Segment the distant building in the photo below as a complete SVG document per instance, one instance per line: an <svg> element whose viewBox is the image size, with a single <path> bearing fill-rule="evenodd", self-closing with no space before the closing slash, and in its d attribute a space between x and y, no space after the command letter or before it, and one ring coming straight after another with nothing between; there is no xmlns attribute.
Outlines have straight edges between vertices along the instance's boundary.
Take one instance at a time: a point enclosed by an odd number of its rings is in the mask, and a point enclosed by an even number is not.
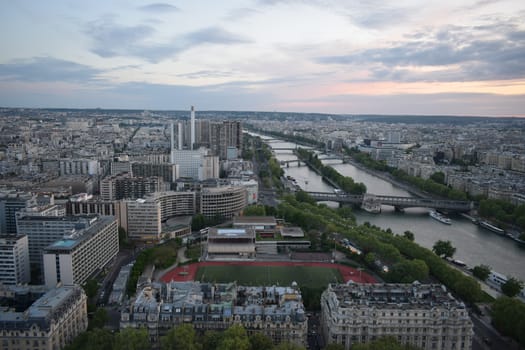
<svg viewBox="0 0 525 350"><path fill-rule="evenodd" d="M218 158L211 155L207 149L203 148L200 148L196 150L172 150L172 163L179 165L179 176L184 177L191 178L195 180L203 180L211 178L219 178L219 167Z"/></svg>
<svg viewBox="0 0 525 350"><path fill-rule="evenodd" d="M473 325L465 305L453 298L444 286L435 284L425 285L415 282L411 284L366 284L330 285L321 295L321 325L324 337L327 343L334 343L341 344L348 350L355 344L369 342L384 336L390 336L396 338L401 344L410 344L422 349L445 349L449 350L471 349L473 336Z"/></svg>
<svg viewBox="0 0 525 350"><path fill-rule="evenodd" d="M235 216L233 219L233 228L249 228L254 230L257 235L258 233L262 237L273 237L277 232L277 223L275 217L271 216Z"/></svg>
<svg viewBox="0 0 525 350"><path fill-rule="evenodd" d="M36 196L29 193L12 191L7 191L3 192L0 192L0 233L17 234L16 215L17 212L23 209L37 206Z"/></svg>
<svg viewBox="0 0 525 350"><path fill-rule="evenodd" d="M142 198L150 193L158 192L166 190L166 185L161 177L139 177L131 176L127 173L124 173L104 178L100 182L100 198L105 201L108 201L124 199L133 199Z"/></svg>
<svg viewBox="0 0 525 350"><path fill-rule="evenodd" d="M225 259L232 258L251 259L255 258L256 251L255 244L256 237L254 228L218 228L212 227L208 229L207 242L207 258L212 259L218 258Z"/></svg>
<svg viewBox="0 0 525 350"><path fill-rule="evenodd" d="M173 327L185 323L191 324L197 331L202 332L212 330L222 331L235 324L242 325L250 335L258 333L266 335L276 344L287 342L302 346L306 346L307 330L307 319L300 292L296 286L288 287L273 286L259 287L237 286L234 282L229 284L190 282L173 282L165 284L156 284L143 288L129 306L122 311L120 325L121 329L130 327L135 328L144 327L148 330L151 341L155 343Z"/></svg>
<svg viewBox="0 0 525 350"><path fill-rule="evenodd" d="M258 202L258 181L254 180L233 180L232 179L231 184L235 186L241 186L245 188L246 190L246 197L247 205L257 204Z"/></svg>
<svg viewBox="0 0 525 350"><path fill-rule="evenodd" d="M87 330L88 323L87 310L87 298L81 287L69 285L50 290L38 299L26 310L22 312L8 311L0 312L0 339L1 349L8 350L54 350L61 349L72 342L76 336Z"/></svg>
<svg viewBox="0 0 525 350"><path fill-rule="evenodd" d="M55 242L44 249L43 256L45 283L48 287L55 287L58 283L67 284L82 284L97 271L103 268L118 254L119 246L118 228L115 217L100 217L87 228L83 230L76 232Z"/></svg>
<svg viewBox="0 0 525 350"><path fill-rule="evenodd" d="M100 168L98 160L86 159L58 159L59 167L59 173L61 176L66 175L90 175L92 176L100 174Z"/></svg>
<svg viewBox="0 0 525 350"><path fill-rule="evenodd" d="M125 229L129 238L138 240L149 241L159 241L161 238L161 207L159 202L148 198L149 199L143 199L131 200L122 202L124 214L122 217L121 227Z"/></svg>
<svg viewBox="0 0 525 350"><path fill-rule="evenodd" d="M225 120L221 122L210 122L209 126L210 128L209 137L210 135L209 146L215 156L216 154L221 160L226 159L233 159L233 155L239 154L242 150L242 125L240 121L229 120Z"/></svg>
<svg viewBox="0 0 525 350"><path fill-rule="evenodd" d="M119 273L113 284L112 290L108 300L108 304L120 304L123 302L127 289L127 285L133 264L129 264L124 266L120 269Z"/></svg>
<svg viewBox="0 0 525 350"><path fill-rule="evenodd" d="M30 282L30 267L29 260L28 239L26 235L0 235L0 284L9 285L25 284Z"/></svg>
<svg viewBox="0 0 525 350"><path fill-rule="evenodd" d="M202 189L200 199L200 213L207 217L212 217L217 215L226 218L231 218L235 215L238 215L246 206L246 189L241 186L224 186L226 187L206 188Z"/></svg>
<svg viewBox="0 0 525 350"><path fill-rule="evenodd" d="M18 229L21 234L27 235L28 239L29 256L31 267L32 268L42 271L43 264L42 261L42 255L44 248L70 234L77 230L81 230L90 226L96 220L96 216L70 217L44 216L25 216L17 220Z"/></svg>
<svg viewBox="0 0 525 350"><path fill-rule="evenodd" d="M132 172L134 176L141 177L161 177L164 182L170 183L175 182L179 175L179 166L176 164L162 163L164 164L148 163L142 163L132 162Z"/></svg>

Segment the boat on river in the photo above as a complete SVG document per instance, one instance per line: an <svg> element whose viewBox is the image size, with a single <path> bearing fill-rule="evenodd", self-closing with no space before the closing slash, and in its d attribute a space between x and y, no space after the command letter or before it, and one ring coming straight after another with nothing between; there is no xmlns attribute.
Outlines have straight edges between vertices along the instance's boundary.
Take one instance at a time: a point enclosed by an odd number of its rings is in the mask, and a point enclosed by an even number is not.
<svg viewBox="0 0 525 350"><path fill-rule="evenodd" d="M501 235L504 235L505 233L506 232L502 229L489 223L485 221L479 221L479 226Z"/></svg>
<svg viewBox="0 0 525 350"><path fill-rule="evenodd" d="M451 220L447 217L434 210L433 210L429 212L430 217L444 224L451 225Z"/></svg>
<svg viewBox="0 0 525 350"><path fill-rule="evenodd" d="M362 209L370 213L377 214L381 212L381 203L380 201L375 195L366 193L363 198L363 200L361 206Z"/></svg>

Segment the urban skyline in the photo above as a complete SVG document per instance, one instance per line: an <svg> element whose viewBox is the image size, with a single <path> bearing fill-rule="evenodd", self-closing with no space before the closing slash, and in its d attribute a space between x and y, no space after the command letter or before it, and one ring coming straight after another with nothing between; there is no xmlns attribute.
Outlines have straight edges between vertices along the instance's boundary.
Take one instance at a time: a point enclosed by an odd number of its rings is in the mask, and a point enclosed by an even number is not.
<svg viewBox="0 0 525 350"><path fill-rule="evenodd" d="M472 1L428 3L423 6L412 1L350 4L334 1L291 1L238 1L221 4L210 2L188 3L117 2L88 4L53 1L43 3L23 2L5 4L0 15L4 35L0 40L4 49L0 55L0 105L10 107L117 108L185 110L189 104L195 104L202 110L242 110L339 113L344 114L387 114L524 116L525 86L525 30L522 19L525 13L525 5L518 1Z"/></svg>

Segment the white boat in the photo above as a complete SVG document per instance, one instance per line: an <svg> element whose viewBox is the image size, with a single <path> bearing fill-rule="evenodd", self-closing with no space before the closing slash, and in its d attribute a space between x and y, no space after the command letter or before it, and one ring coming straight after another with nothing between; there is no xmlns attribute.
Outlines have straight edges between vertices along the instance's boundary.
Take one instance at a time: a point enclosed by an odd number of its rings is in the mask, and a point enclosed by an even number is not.
<svg viewBox="0 0 525 350"><path fill-rule="evenodd" d="M449 225L451 224L451 220L445 216L441 214L436 211L433 210L429 212L430 217L442 223Z"/></svg>
<svg viewBox="0 0 525 350"><path fill-rule="evenodd" d="M370 213L377 214L381 212L381 203L380 201L375 195L366 193L363 198L363 200L361 206L362 209Z"/></svg>
<svg viewBox="0 0 525 350"><path fill-rule="evenodd" d="M502 235L506 232L504 230L489 223L485 221L480 221L479 224L480 226L498 234Z"/></svg>

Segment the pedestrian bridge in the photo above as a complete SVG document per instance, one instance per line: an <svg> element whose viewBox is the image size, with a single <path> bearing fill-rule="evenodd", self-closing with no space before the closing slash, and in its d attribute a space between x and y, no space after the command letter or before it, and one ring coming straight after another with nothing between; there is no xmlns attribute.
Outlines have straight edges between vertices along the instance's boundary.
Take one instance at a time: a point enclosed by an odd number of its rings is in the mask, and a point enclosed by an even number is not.
<svg viewBox="0 0 525 350"><path fill-rule="evenodd" d="M410 197L390 196L372 195L383 205L389 205L399 209L414 207L433 208L433 209L453 211L466 212L473 209L473 202L467 201L450 200L434 199ZM319 192L307 192L311 197L317 201L331 201L335 202L362 205L364 195L356 195L339 193Z"/></svg>

